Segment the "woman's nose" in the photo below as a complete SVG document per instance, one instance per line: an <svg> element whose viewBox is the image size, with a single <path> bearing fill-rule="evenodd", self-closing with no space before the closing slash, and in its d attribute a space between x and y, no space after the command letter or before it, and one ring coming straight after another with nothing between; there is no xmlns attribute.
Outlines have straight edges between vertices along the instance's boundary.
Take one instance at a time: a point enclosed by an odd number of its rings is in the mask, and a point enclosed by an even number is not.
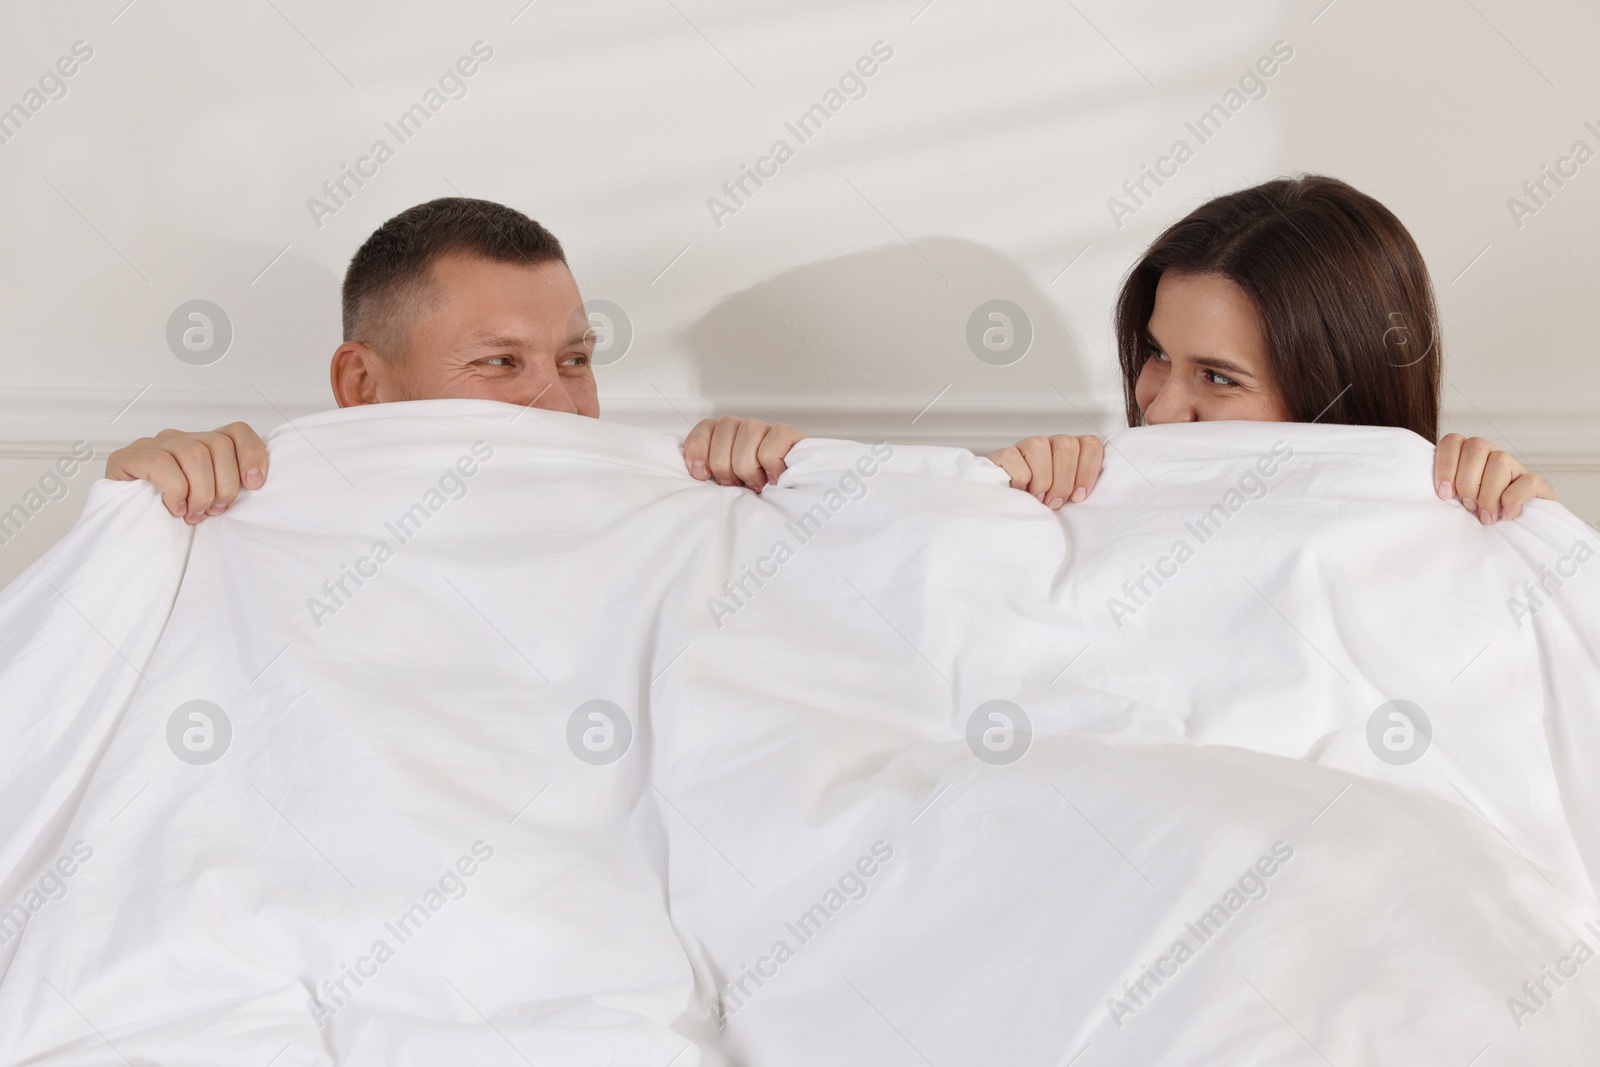
<svg viewBox="0 0 1600 1067"><path fill-rule="evenodd" d="M1151 425L1197 421L1197 414L1192 399L1185 391L1175 385L1173 380L1170 376L1144 412L1145 422Z"/></svg>

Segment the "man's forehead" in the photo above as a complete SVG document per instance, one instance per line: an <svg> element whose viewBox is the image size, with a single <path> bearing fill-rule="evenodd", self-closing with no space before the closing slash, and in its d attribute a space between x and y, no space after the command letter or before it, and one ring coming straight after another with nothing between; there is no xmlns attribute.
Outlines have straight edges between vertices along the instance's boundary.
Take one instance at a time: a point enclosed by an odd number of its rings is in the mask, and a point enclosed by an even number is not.
<svg viewBox="0 0 1600 1067"><path fill-rule="evenodd" d="M437 306L464 348L531 348L552 345L565 346L582 343L590 327L576 285L565 265L558 260L532 265L512 262L502 263L475 257L453 255L439 258L433 276L443 298Z"/></svg>

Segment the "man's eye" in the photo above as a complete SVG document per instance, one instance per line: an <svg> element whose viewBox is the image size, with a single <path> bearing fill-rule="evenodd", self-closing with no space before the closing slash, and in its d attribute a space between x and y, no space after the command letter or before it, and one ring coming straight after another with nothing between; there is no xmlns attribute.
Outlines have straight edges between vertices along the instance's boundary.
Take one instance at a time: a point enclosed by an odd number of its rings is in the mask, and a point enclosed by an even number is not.
<svg viewBox="0 0 1600 1067"><path fill-rule="evenodd" d="M586 366L591 363L591 357L587 354L576 354L563 359L561 365L579 367Z"/></svg>
<svg viewBox="0 0 1600 1067"><path fill-rule="evenodd" d="M514 358L507 356L501 356L499 357L491 357L477 362L486 365L509 366L513 365Z"/></svg>

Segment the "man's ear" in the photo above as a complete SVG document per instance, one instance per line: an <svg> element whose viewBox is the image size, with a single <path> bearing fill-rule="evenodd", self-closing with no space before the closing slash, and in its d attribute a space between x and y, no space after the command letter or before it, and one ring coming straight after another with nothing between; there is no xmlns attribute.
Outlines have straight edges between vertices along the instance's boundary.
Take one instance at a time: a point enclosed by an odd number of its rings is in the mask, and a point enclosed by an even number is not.
<svg viewBox="0 0 1600 1067"><path fill-rule="evenodd" d="M380 381L390 370L376 351L359 342L346 341L337 348L331 360L330 377L333 393L340 408L379 403Z"/></svg>

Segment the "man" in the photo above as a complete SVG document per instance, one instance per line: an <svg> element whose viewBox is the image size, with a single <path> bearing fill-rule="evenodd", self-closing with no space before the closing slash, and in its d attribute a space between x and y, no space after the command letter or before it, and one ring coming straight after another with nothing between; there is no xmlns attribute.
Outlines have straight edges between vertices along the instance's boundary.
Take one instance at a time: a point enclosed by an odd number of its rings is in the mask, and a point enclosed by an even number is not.
<svg viewBox="0 0 1600 1067"><path fill-rule="evenodd" d="M487 399L598 418L600 412L591 361L594 335L560 243L546 228L516 210L480 199L444 198L410 208L381 225L353 256L342 286L343 341L333 355L329 374L339 407L398 401L451 398ZM259 489L268 475L267 447L250 425L238 421L210 432L164 431L111 453L106 466L107 479L151 481L171 513L194 525L227 509L242 489ZM761 491L785 470L784 456L804 435L790 426L728 417L700 421L685 441L685 463L695 478Z"/></svg>

